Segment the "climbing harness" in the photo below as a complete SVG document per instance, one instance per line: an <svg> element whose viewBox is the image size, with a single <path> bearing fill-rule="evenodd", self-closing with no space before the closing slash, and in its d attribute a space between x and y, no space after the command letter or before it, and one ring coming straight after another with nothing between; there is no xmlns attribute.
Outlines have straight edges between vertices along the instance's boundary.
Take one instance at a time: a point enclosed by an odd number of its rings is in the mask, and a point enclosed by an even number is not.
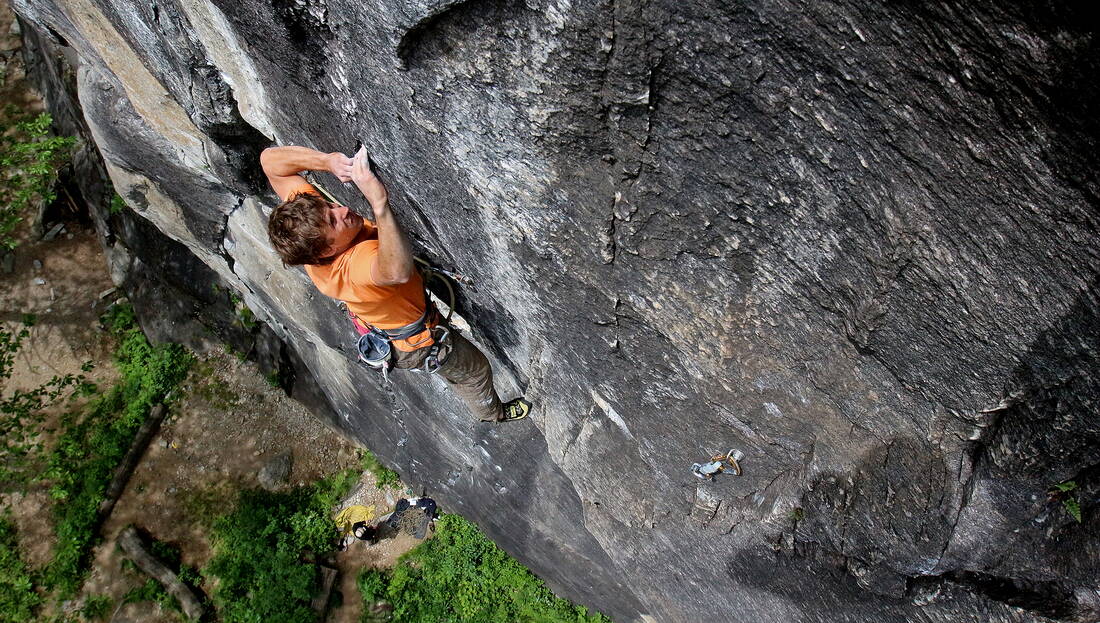
<svg viewBox="0 0 1100 623"><path fill-rule="evenodd" d="M439 357L442 348L450 336L449 322L454 310L455 300L454 290L447 278L441 278L446 285L450 296L447 316L438 321L439 313L431 299L431 295L427 285L434 274L441 272L420 260L425 265L421 270L425 287L425 312L417 321L395 329L380 329L364 322L348 310L348 314L360 335L356 345L356 351L360 362L369 367L381 371L384 379L388 381L388 374L395 364L392 342L398 340L406 340L427 330L440 332L438 336L433 336L429 332L429 338L411 345L416 347L429 339L434 339L424 360L423 368L416 368L431 374L437 373L442 364Z"/></svg>
<svg viewBox="0 0 1100 623"><path fill-rule="evenodd" d="M741 475L742 471L738 462L744 458L744 454L739 450L731 449L725 454L719 454L712 456L709 462L705 463L694 463L691 469L692 473L700 479L714 481L717 474L730 470L737 476Z"/></svg>

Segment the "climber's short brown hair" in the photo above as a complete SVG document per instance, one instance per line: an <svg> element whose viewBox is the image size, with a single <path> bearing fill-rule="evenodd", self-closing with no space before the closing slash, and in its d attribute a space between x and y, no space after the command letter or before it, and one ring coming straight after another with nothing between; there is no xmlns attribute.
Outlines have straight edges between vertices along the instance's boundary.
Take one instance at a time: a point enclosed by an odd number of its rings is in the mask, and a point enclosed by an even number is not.
<svg viewBox="0 0 1100 623"><path fill-rule="evenodd" d="M329 247L329 227L327 213L332 205L320 196L312 193L299 193L276 207L269 218L268 231L270 242L284 263L289 266L308 264L328 264L334 259L321 257Z"/></svg>

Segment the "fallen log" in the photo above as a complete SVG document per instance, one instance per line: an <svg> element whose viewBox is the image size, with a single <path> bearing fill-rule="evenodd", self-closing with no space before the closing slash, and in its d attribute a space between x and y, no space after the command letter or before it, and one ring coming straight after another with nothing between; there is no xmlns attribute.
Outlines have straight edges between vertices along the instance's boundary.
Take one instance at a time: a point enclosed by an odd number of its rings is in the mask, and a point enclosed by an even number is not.
<svg viewBox="0 0 1100 623"><path fill-rule="evenodd" d="M321 576L321 580L318 594L313 599L311 606L323 618L328 608L330 598L338 573L336 569L321 565L319 569Z"/></svg>
<svg viewBox="0 0 1100 623"><path fill-rule="evenodd" d="M163 404L158 404L152 408L149 416L139 429L128 451L123 460L116 469L113 477L106 491L105 498L98 507L98 519L101 524L109 516L118 500L121 496L127 483L149 444L158 430L164 418L166 410Z"/></svg>
<svg viewBox="0 0 1100 623"><path fill-rule="evenodd" d="M181 581L176 573L150 553L141 537L133 526L128 526L120 534L117 540L119 546L127 557L135 563L139 569L162 584L166 589L179 603L185 615L195 621L201 620L204 610L201 601L192 589Z"/></svg>

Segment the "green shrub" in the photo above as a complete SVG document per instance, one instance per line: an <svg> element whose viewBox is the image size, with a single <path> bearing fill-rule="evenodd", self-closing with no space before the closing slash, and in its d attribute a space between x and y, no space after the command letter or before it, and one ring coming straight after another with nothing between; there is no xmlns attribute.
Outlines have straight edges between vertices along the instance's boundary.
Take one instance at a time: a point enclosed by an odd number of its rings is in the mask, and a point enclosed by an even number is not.
<svg viewBox="0 0 1100 623"><path fill-rule="evenodd" d="M111 608L113 602L110 596L106 595L89 595L86 599L84 604L80 611L82 617L87 620L98 620L104 618Z"/></svg>
<svg viewBox="0 0 1100 623"><path fill-rule="evenodd" d="M370 471L374 475L377 489L384 489L390 487L396 487L400 485L400 477L397 472L384 466L369 450L363 449L361 459L361 468L366 471Z"/></svg>
<svg viewBox="0 0 1100 623"><path fill-rule="evenodd" d="M182 612L182 609L177 600L170 594L166 590L161 583L154 579L150 578L143 584L129 591L122 597L122 603L126 604L130 603L151 602L159 604L164 610L168 610L176 612Z"/></svg>
<svg viewBox="0 0 1100 623"><path fill-rule="evenodd" d="M309 606L319 586L315 565L304 560L304 556L320 556L333 551L337 532L331 514L334 506L355 481L356 473L348 471L311 486L281 493L253 490L241 491L235 510L217 520L213 527L214 556L201 573L218 581L212 598L219 611L219 619L226 623L294 623L317 621L317 613Z"/></svg>
<svg viewBox="0 0 1100 623"><path fill-rule="evenodd" d="M72 414L62 419L63 432L49 457L45 478L51 482L50 494L56 501L53 511L58 542L54 558L45 570L44 581L47 587L58 590L62 598L71 596L79 586L86 571L86 558L95 540L99 507L115 469L125 455L136 433L154 405L166 401L169 392L184 378L192 357L176 344L153 347L134 323L132 309L119 306L106 319L107 324L121 339L114 357L122 377L119 384L96 400L83 415Z"/></svg>
<svg viewBox="0 0 1100 623"><path fill-rule="evenodd" d="M116 193L112 195L112 197L109 206L109 213L113 215L122 213L122 211L126 209L127 206L124 199Z"/></svg>
<svg viewBox="0 0 1100 623"><path fill-rule="evenodd" d="M607 618L599 614L589 615L585 609L557 597L535 576L484 536L475 525L456 515L442 515L436 536L403 556L392 571L367 570L358 577L358 586L365 603L364 611L370 613L370 606L381 599L393 605L392 621L399 623L559 623L610 623ZM365 614L363 621L371 620L371 614Z"/></svg>
<svg viewBox="0 0 1100 623"><path fill-rule="evenodd" d="M20 623L33 620L35 612L42 600L38 593L34 591L34 581L25 563L20 555L14 526L7 517L0 516L0 623Z"/></svg>
<svg viewBox="0 0 1100 623"><path fill-rule="evenodd" d="M53 190L58 170L70 157L75 140L70 137L57 137L48 135L52 121L49 114L41 114L34 118L17 123L11 128L0 128L0 179L4 179L0 186L0 248L14 249L17 244L12 234L25 213L35 201L51 202L55 197Z"/></svg>

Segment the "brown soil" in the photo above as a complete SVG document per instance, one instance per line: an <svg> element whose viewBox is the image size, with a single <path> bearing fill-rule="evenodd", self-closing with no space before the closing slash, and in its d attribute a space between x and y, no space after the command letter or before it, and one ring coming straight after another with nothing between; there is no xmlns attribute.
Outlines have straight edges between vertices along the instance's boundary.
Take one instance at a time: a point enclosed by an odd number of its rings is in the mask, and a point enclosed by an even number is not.
<svg viewBox="0 0 1100 623"><path fill-rule="evenodd" d="M114 540L121 529L132 523L158 539L178 546L184 563L200 569L212 556L208 525L212 518L225 512L241 488L258 486L257 473L272 457L289 449L294 459L288 487L310 483L358 463L358 448L328 429L300 405L267 384L255 366L222 352L202 353L174 401L163 426L146 451L113 512L102 527L103 541L94 551L91 571L79 598L62 606L72 612L90 595L110 595L115 605L108 621L182 621L182 616L147 603L120 606L122 595L146 581L138 572L125 570ZM113 288L95 232L73 220L52 242L32 239L29 223L23 225L11 272L0 272L0 322L8 329L18 328L26 313L37 318L10 378L0 386L3 393L37 386L55 375L78 374L85 360L96 364L88 378L103 388L112 385L118 375L109 359L115 343L99 325L99 317L120 295ZM11 508L24 558L36 569L50 561L55 540L49 517L52 502L41 484L28 492L0 494L0 506ZM358 622L361 606L354 580L362 567L391 567L399 556L419 542L405 535L373 546L358 541L337 556L343 605L329 613L326 621L340 623ZM18 38L9 35L12 19L5 0L0 0L0 61L5 79L0 80L0 106L10 101L26 109L41 109L41 101L21 82L22 68L17 54ZM366 472L347 503L374 505L382 515L403 492L377 490L372 475ZM54 409L53 415L80 405L63 404Z"/></svg>

